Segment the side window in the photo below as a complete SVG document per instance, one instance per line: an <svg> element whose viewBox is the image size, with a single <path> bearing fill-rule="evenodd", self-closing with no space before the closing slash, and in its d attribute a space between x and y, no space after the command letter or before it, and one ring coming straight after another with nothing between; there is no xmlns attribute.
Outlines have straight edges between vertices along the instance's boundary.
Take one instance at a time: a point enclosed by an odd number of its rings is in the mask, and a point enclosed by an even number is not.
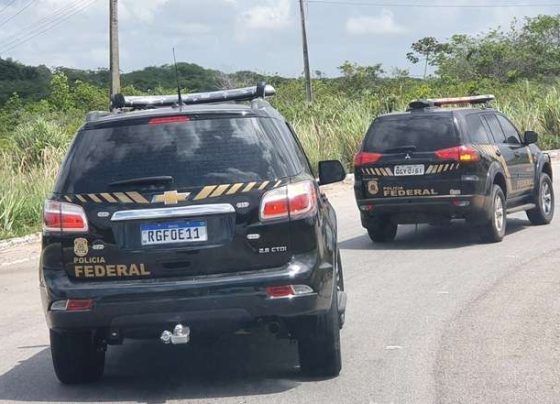
<svg viewBox="0 0 560 404"><path fill-rule="evenodd" d="M495 143L498 144L506 143L506 138L504 133L495 115L493 114L485 114L484 117L487 123Z"/></svg>
<svg viewBox="0 0 560 404"><path fill-rule="evenodd" d="M314 175L314 171L310 164L308 159L303 150L303 148L295 131L290 124L286 121L286 126L288 130L291 134L296 144L295 148L295 153L302 166L309 174Z"/></svg>
<svg viewBox="0 0 560 404"><path fill-rule="evenodd" d="M466 116L467 131L472 143L479 144L486 144L493 143L486 127L483 123L481 119L481 115L477 113L475 114L471 114Z"/></svg>
<svg viewBox="0 0 560 404"><path fill-rule="evenodd" d="M506 143L511 144L521 144L521 140L518 131L508 119L501 115L497 115L497 118L505 134L506 138Z"/></svg>

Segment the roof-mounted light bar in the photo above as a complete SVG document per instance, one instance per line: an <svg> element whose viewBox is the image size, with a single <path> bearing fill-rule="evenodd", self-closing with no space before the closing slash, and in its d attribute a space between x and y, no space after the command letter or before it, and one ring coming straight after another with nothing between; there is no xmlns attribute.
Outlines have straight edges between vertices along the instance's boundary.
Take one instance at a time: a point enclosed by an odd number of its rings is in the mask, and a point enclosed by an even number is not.
<svg viewBox="0 0 560 404"><path fill-rule="evenodd" d="M228 90L198 93L193 93L182 96L183 105L188 105L234 101L250 101L259 98L276 95L276 91L273 86L262 83L256 86ZM177 105L179 101L178 95L144 96L122 96L119 94L113 98L113 108L122 109L120 108L147 109Z"/></svg>
<svg viewBox="0 0 560 404"><path fill-rule="evenodd" d="M431 107L440 107L448 105L468 105L487 104L495 99L495 95L480 95L476 96L456 97L445 98L429 99L424 99L413 101L409 104L409 109L421 109Z"/></svg>

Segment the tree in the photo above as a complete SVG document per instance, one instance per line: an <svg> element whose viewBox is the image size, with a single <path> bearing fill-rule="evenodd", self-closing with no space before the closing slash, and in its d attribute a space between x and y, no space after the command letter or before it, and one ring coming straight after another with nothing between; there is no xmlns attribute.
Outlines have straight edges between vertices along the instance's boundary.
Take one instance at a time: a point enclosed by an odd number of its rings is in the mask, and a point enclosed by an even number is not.
<svg viewBox="0 0 560 404"><path fill-rule="evenodd" d="M347 61L337 68L343 74L343 89L352 93L362 92L364 91L368 92L378 84L381 76L384 72L381 64L370 65L368 66L363 66Z"/></svg>
<svg viewBox="0 0 560 404"><path fill-rule="evenodd" d="M423 77L426 78L428 65L432 66L436 65L439 57L444 54L449 52L449 48L448 44L438 42L436 38L432 37L425 37L411 44L412 52L407 52L407 59L414 64L419 63L422 57L425 61L424 73Z"/></svg>
<svg viewBox="0 0 560 404"><path fill-rule="evenodd" d="M50 84L50 91L49 102L54 110L63 111L67 111L71 109L73 104L71 99L70 88L67 77L62 73L57 73L52 76Z"/></svg>

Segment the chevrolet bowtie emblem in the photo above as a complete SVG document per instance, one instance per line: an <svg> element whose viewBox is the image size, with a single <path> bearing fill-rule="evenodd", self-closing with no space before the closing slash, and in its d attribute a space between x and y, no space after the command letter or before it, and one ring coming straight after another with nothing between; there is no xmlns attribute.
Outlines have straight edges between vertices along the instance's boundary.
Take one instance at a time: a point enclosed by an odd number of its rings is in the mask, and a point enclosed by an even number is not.
<svg viewBox="0 0 560 404"><path fill-rule="evenodd" d="M156 195L152 199L152 203L163 203L167 205L177 204L179 202L186 201L190 194L189 192L183 193L179 193L175 190L173 191L167 191L162 194Z"/></svg>

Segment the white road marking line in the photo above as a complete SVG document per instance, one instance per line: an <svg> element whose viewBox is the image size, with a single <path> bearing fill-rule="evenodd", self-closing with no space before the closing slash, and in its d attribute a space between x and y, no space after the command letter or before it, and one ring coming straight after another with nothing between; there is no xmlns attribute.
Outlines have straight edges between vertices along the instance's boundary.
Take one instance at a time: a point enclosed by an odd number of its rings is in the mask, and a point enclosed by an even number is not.
<svg viewBox="0 0 560 404"><path fill-rule="evenodd" d="M399 350L403 348L402 346L394 345L389 345L384 348L387 350Z"/></svg>

